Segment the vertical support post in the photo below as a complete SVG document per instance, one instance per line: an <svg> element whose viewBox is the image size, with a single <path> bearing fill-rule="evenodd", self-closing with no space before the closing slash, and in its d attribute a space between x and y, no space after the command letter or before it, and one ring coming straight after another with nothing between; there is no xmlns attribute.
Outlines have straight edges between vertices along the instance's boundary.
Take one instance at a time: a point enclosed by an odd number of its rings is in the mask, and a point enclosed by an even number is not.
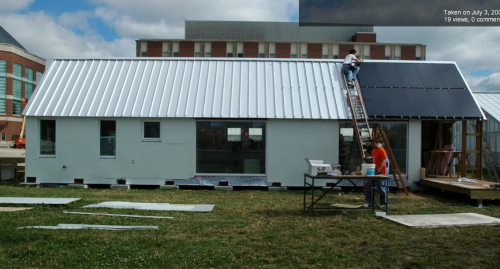
<svg viewBox="0 0 500 269"><path fill-rule="evenodd" d="M460 161L460 177L465 177L466 175L466 161L467 155L466 157L467 145L467 121L462 121L462 149Z"/></svg>
<svg viewBox="0 0 500 269"><path fill-rule="evenodd" d="M438 150L443 150L443 123L441 122L439 122L438 137L439 144L438 145ZM439 159L438 161L440 161Z"/></svg>
<svg viewBox="0 0 500 269"><path fill-rule="evenodd" d="M482 166L483 146L482 139L483 141L483 122L481 121L476 121L476 128L475 132L479 134L476 137L476 151L479 151L479 153L476 153L476 163L475 161L476 175L478 180L482 180Z"/></svg>

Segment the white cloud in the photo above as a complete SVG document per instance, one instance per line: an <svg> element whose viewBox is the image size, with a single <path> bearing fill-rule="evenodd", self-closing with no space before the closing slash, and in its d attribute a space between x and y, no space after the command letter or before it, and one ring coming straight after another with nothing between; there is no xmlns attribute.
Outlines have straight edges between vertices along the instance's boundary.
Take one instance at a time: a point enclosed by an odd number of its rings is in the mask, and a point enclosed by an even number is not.
<svg viewBox="0 0 500 269"><path fill-rule="evenodd" d="M500 72L496 72L488 76L475 76L464 74L464 75L469 86L472 91L500 91Z"/></svg>
<svg viewBox="0 0 500 269"><path fill-rule="evenodd" d="M123 38L108 42L98 35L79 35L57 23L54 18L43 12L37 12L26 14L9 14L0 16L0 24L29 51L49 61L53 58L60 57L131 57L135 56L135 42L131 39Z"/></svg>
<svg viewBox="0 0 500 269"><path fill-rule="evenodd" d="M31 5L35 0L0 0L0 12L11 12L24 9Z"/></svg>
<svg viewBox="0 0 500 269"><path fill-rule="evenodd" d="M226 20L249 21L289 21L290 16L298 11L298 1L294 0L261 0L245 1L223 0L201 0L179 1L150 0L145 3L145 1L123 0L92 0L89 2L101 6L96 12L97 16L101 16L104 20L113 24L117 33L122 36L135 39L144 38L184 38L184 20Z"/></svg>
<svg viewBox="0 0 500 269"><path fill-rule="evenodd" d="M80 30L85 32L88 31L95 33L95 29L91 28L88 23L88 19L92 17L95 17L94 13L89 11L78 11L76 12L66 12L59 15L57 22L61 25L67 28L71 28Z"/></svg>

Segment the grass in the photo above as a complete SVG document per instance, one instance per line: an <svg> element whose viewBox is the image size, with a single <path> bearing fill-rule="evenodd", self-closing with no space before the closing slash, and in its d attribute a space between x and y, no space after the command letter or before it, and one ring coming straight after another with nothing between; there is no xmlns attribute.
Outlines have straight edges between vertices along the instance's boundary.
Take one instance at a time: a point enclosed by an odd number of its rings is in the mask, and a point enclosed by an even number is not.
<svg viewBox="0 0 500 269"><path fill-rule="evenodd" d="M0 186L0 196L21 197L76 197L84 199L69 205L57 207L35 206L32 210L17 212L0 212L0 268L93 268L97 267L152 268L254 268L258 267L275 268L430 268L500 268L499 256L500 228L494 226L460 227L429 229L408 228L381 218L376 218L371 210L339 210L317 211L314 217L302 209L303 192L239 191L125 190L50 188L39 189L8 186ZM399 198L398 204L390 205L389 214L425 214L473 212L500 218L500 203L496 201L484 201L487 208L477 209L469 198L436 192L427 194L417 193L407 196L394 193L389 194ZM105 209L81 209L82 206L104 201L159 202L196 204L217 204L211 213L149 211ZM124 225L156 225L160 229L145 231L58 230L15 229L21 226L46 225L56 225L60 223ZM104 213L171 216L175 219L144 219L98 216L68 215L61 211L99 212ZM342 203L362 204L364 196L357 192L341 192L328 196L323 205Z"/></svg>

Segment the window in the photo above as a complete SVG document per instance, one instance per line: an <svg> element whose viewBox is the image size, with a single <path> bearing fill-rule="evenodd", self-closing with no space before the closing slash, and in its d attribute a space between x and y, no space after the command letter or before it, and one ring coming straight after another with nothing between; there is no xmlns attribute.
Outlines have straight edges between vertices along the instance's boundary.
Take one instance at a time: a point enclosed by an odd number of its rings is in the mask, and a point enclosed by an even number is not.
<svg viewBox="0 0 500 269"><path fill-rule="evenodd" d="M161 131L160 126L161 126L159 121L143 121L143 134L142 141L145 142L160 142L161 140Z"/></svg>
<svg viewBox="0 0 500 269"><path fill-rule="evenodd" d="M100 122L100 156L116 157L116 121L102 120Z"/></svg>
<svg viewBox="0 0 500 269"><path fill-rule="evenodd" d="M370 59L370 56L366 55L365 54L364 59Z"/></svg>
<svg viewBox="0 0 500 269"><path fill-rule="evenodd" d="M391 60L391 56L385 56L386 61L387 60Z"/></svg>
<svg viewBox="0 0 500 269"><path fill-rule="evenodd" d="M170 57L170 52L163 52L163 57Z"/></svg>
<svg viewBox="0 0 500 269"><path fill-rule="evenodd" d="M307 58L307 54L303 54L302 53L301 58Z"/></svg>
<svg viewBox="0 0 500 269"><path fill-rule="evenodd" d="M266 145L265 134L266 122L238 121L197 121L196 146L196 173L214 173L221 174L225 173L236 174L265 174L265 165Z"/></svg>
<svg viewBox="0 0 500 269"><path fill-rule="evenodd" d="M323 55L322 58L324 59L328 59L329 58L328 55Z"/></svg>
<svg viewBox="0 0 500 269"><path fill-rule="evenodd" d="M401 57L399 56L395 56L395 60L401 60Z"/></svg>
<svg viewBox="0 0 500 269"><path fill-rule="evenodd" d="M205 55L205 57L211 57L211 52L206 52Z"/></svg>
<svg viewBox="0 0 500 269"><path fill-rule="evenodd" d="M259 58L265 58L265 53L259 53Z"/></svg>
<svg viewBox="0 0 500 269"><path fill-rule="evenodd" d="M291 54L291 58L297 58L297 54Z"/></svg>
<svg viewBox="0 0 500 269"><path fill-rule="evenodd" d="M37 84L40 83L43 73L41 72L36 71L36 82Z"/></svg>
<svg viewBox="0 0 500 269"><path fill-rule="evenodd" d="M56 155L56 121L54 120L40 120L40 155L48 155L52 156Z"/></svg>
<svg viewBox="0 0 500 269"><path fill-rule="evenodd" d="M173 55L173 57L179 57L179 52L174 52Z"/></svg>
<svg viewBox="0 0 500 269"><path fill-rule="evenodd" d="M237 56L239 58L243 58L243 53L238 53Z"/></svg>
<svg viewBox="0 0 500 269"><path fill-rule="evenodd" d="M141 57L147 57L147 52L143 51L142 53L141 51Z"/></svg>
<svg viewBox="0 0 500 269"><path fill-rule="evenodd" d="M28 99L30 98L33 92L33 70L29 68L26 67L25 70L25 98Z"/></svg>
<svg viewBox="0 0 500 269"><path fill-rule="evenodd" d="M416 60L421 60L421 57L416 57Z"/></svg>
<svg viewBox="0 0 500 269"><path fill-rule="evenodd" d="M21 109L22 87L22 66L18 64L14 63L13 66L13 112L11 112L15 115L20 115L21 113Z"/></svg>
<svg viewBox="0 0 500 269"><path fill-rule="evenodd" d="M6 133L1 133L1 141L5 141L6 137Z"/></svg>
<svg viewBox="0 0 500 269"><path fill-rule="evenodd" d="M386 135L398 165L402 174L406 174L407 168L407 152L408 130L408 124L405 122L370 122L370 128L382 127ZM361 164L361 159L357 139L354 135L352 122L341 122L340 125L339 148L339 162L341 165L343 170L354 171L356 170L357 166Z"/></svg>
<svg viewBox="0 0 500 269"><path fill-rule="evenodd" d="M6 114L6 61L4 61L0 60L0 113Z"/></svg>
<svg viewBox="0 0 500 269"><path fill-rule="evenodd" d="M201 57L201 53L199 52L195 52L195 55L193 56L197 57Z"/></svg>
<svg viewBox="0 0 500 269"><path fill-rule="evenodd" d="M339 59L339 55L333 55L333 59Z"/></svg>
<svg viewBox="0 0 500 269"><path fill-rule="evenodd" d="M233 57L233 53L227 53L227 57Z"/></svg>
<svg viewBox="0 0 500 269"><path fill-rule="evenodd" d="M270 53L272 54L269 54L269 58L276 58L276 55L274 53Z"/></svg>

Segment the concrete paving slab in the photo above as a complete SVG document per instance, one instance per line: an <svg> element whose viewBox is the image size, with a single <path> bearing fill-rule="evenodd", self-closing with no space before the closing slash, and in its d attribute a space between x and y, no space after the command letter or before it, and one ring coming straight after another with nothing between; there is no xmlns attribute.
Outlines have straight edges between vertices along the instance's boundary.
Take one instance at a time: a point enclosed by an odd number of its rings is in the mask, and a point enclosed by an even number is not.
<svg viewBox="0 0 500 269"><path fill-rule="evenodd" d="M128 190L130 189L130 185L125 185L117 184L113 184L115 185L110 185L110 189L124 190Z"/></svg>
<svg viewBox="0 0 500 269"><path fill-rule="evenodd" d="M36 204L57 205L65 205L79 200L82 198L53 198L23 197L0 197L0 204Z"/></svg>
<svg viewBox="0 0 500 269"><path fill-rule="evenodd" d="M484 225L500 225L500 219L474 213L457 213L455 214L440 214L418 215L397 215L385 216L385 218L398 223L409 227L418 228L431 228L448 227L455 226L464 227Z"/></svg>
<svg viewBox="0 0 500 269"><path fill-rule="evenodd" d="M171 185L162 185L161 184L160 189L179 189L179 186Z"/></svg>

